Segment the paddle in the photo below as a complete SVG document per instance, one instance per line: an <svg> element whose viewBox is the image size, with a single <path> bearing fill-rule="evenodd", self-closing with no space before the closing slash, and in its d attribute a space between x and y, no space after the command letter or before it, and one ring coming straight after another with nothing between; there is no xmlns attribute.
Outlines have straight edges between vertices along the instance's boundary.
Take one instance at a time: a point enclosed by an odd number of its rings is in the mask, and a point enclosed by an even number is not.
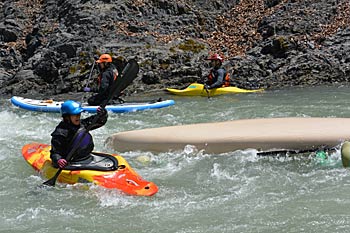
<svg viewBox="0 0 350 233"><path fill-rule="evenodd" d="M113 96L118 95L135 79L138 73L139 69L137 62L133 59L127 62L127 64L123 70L120 76L118 76L116 80L114 82L108 97L100 106L101 108L105 108L108 103L113 97ZM73 147L67 156L66 159L68 162L72 160L75 152L78 148L89 131L97 122L99 118L97 115L93 120L89 128L88 126L79 139L77 143L75 143ZM59 168L54 176L50 179L43 183L44 185L51 186L55 186L56 181L63 169ZM74 136L73 141L75 140L80 132L78 131L76 135Z"/></svg>
<svg viewBox="0 0 350 233"><path fill-rule="evenodd" d="M92 67L93 68L91 68L89 76L87 81L85 87L89 87L88 86L90 82L91 76L92 78L92 73L94 69L96 62L95 60Z"/></svg>
<svg viewBox="0 0 350 233"><path fill-rule="evenodd" d="M88 79L86 83L85 88L88 87L88 86L90 82L91 76L92 78L92 73L94 69L96 62L96 60L94 60L94 62L90 71L90 73ZM81 99L81 102L83 102L85 95L85 91Z"/></svg>
<svg viewBox="0 0 350 233"><path fill-rule="evenodd" d="M207 94L208 99L210 99L210 96L209 91L205 84L204 83L203 87L205 90Z"/></svg>
<svg viewBox="0 0 350 233"><path fill-rule="evenodd" d="M325 150L330 151L336 149L333 147L328 147L322 146L324 147L319 147L311 149L297 150L287 150L289 149L281 150L277 150L269 151L257 152L257 155L260 156L268 156L280 154L298 154L309 153Z"/></svg>

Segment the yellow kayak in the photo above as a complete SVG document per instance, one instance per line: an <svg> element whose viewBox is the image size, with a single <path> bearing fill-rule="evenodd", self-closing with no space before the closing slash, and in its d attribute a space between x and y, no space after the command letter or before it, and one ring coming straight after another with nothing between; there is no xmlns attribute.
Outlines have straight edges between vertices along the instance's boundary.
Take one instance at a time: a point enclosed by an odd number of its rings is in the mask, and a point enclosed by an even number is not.
<svg viewBox="0 0 350 233"><path fill-rule="evenodd" d="M250 93L259 92L261 92L265 89L258 89L252 90L242 89L237 87L229 86L231 87L226 87L216 88L208 90L208 92L204 89L204 85L202 84L197 83L193 83L186 88L182 90L170 88L165 89L172 94L183 96L205 96L203 97L212 96L226 94Z"/></svg>

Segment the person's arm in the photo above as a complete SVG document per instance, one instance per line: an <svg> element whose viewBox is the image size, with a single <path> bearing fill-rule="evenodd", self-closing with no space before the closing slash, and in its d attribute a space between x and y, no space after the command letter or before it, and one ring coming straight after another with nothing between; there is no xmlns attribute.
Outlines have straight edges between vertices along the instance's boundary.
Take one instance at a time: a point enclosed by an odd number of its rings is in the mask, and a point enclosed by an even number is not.
<svg viewBox="0 0 350 233"><path fill-rule="evenodd" d="M109 81L107 74L108 76L107 72L101 72L98 78L99 78L101 79L99 87L95 84L90 87L84 87L83 90L84 92L88 92L97 93L97 97L98 96L101 98L105 97L103 96L108 96L108 90L109 84L108 79Z"/></svg>
<svg viewBox="0 0 350 233"><path fill-rule="evenodd" d="M89 127L90 130L93 130L101 127L106 124L108 118L108 114L105 108L103 108L99 107L97 110L97 114L91 116L82 120L81 119L81 124L83 124L85 128ZM98 117L98 118L97 122L93 122L96 117ZM94 125L91 124L94 123Z"/></svg>
<svg viewBox="0 0 350 233"><path fill-rule="evenodd" d="M52 136L51 140L51 144L50 157L54 166L57 166L58 162L58 160L63 159L65 159L64 155L66 150L65 146L67 146L66 143L65 135L67 134L67 131L62 129L57 129L50 135Z"/></svg>
<svg viewBox="0 0 350 233"><path fill-rule="evenodd" d="M217 72L218 77L217 78L216 82L209 86L209 89L221 87L223 84L225 74L225 70L223 69L218 69Z"/></svg>

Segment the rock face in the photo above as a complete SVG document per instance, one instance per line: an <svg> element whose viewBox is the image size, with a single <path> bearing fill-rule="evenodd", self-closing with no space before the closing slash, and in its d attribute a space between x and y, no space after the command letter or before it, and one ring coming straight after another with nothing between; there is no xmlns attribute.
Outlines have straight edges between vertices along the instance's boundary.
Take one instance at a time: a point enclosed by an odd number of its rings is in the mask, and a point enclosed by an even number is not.
<svg viewBox="0 0 350 233"><path fill-rule="evenodd" d="M87 81L93 82L90 73L96 57L103 53L111 54L117 67L121 70L127 59L136 58L141 68L137 79L126 91L127 95L173 87L181 88L192 82L201 81L207 75L208 69L205 59L210 52L217 52L225 56L225 65L233 77L233 85L243 88L278 88L290 86L304 86L342 84L347 83L350 78L350 0L214 0L171 1L164 0L39 0L4 0L0 4L0 94L4 96L21 95L29 95L34 96L42 94L49 96L80 91ZM93 76L97 75L98 70L94 69Z"/></svg>

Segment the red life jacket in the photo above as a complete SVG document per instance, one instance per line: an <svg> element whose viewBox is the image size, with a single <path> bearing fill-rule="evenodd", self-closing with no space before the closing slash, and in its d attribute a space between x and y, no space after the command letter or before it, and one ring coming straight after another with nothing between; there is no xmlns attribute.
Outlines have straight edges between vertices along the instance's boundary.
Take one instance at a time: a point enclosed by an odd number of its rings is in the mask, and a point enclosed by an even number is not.
<svg viewBox="0 0 350 233"><path fill-rule="evenodd" d="M230 86L230 75L228 71L227 73L225 69L225 75L223 80L223 84L222 87L226 87ZM213 80L214 79L213 70L211 70L208 76L208 80L210 85L214 83Z"/></svg>

